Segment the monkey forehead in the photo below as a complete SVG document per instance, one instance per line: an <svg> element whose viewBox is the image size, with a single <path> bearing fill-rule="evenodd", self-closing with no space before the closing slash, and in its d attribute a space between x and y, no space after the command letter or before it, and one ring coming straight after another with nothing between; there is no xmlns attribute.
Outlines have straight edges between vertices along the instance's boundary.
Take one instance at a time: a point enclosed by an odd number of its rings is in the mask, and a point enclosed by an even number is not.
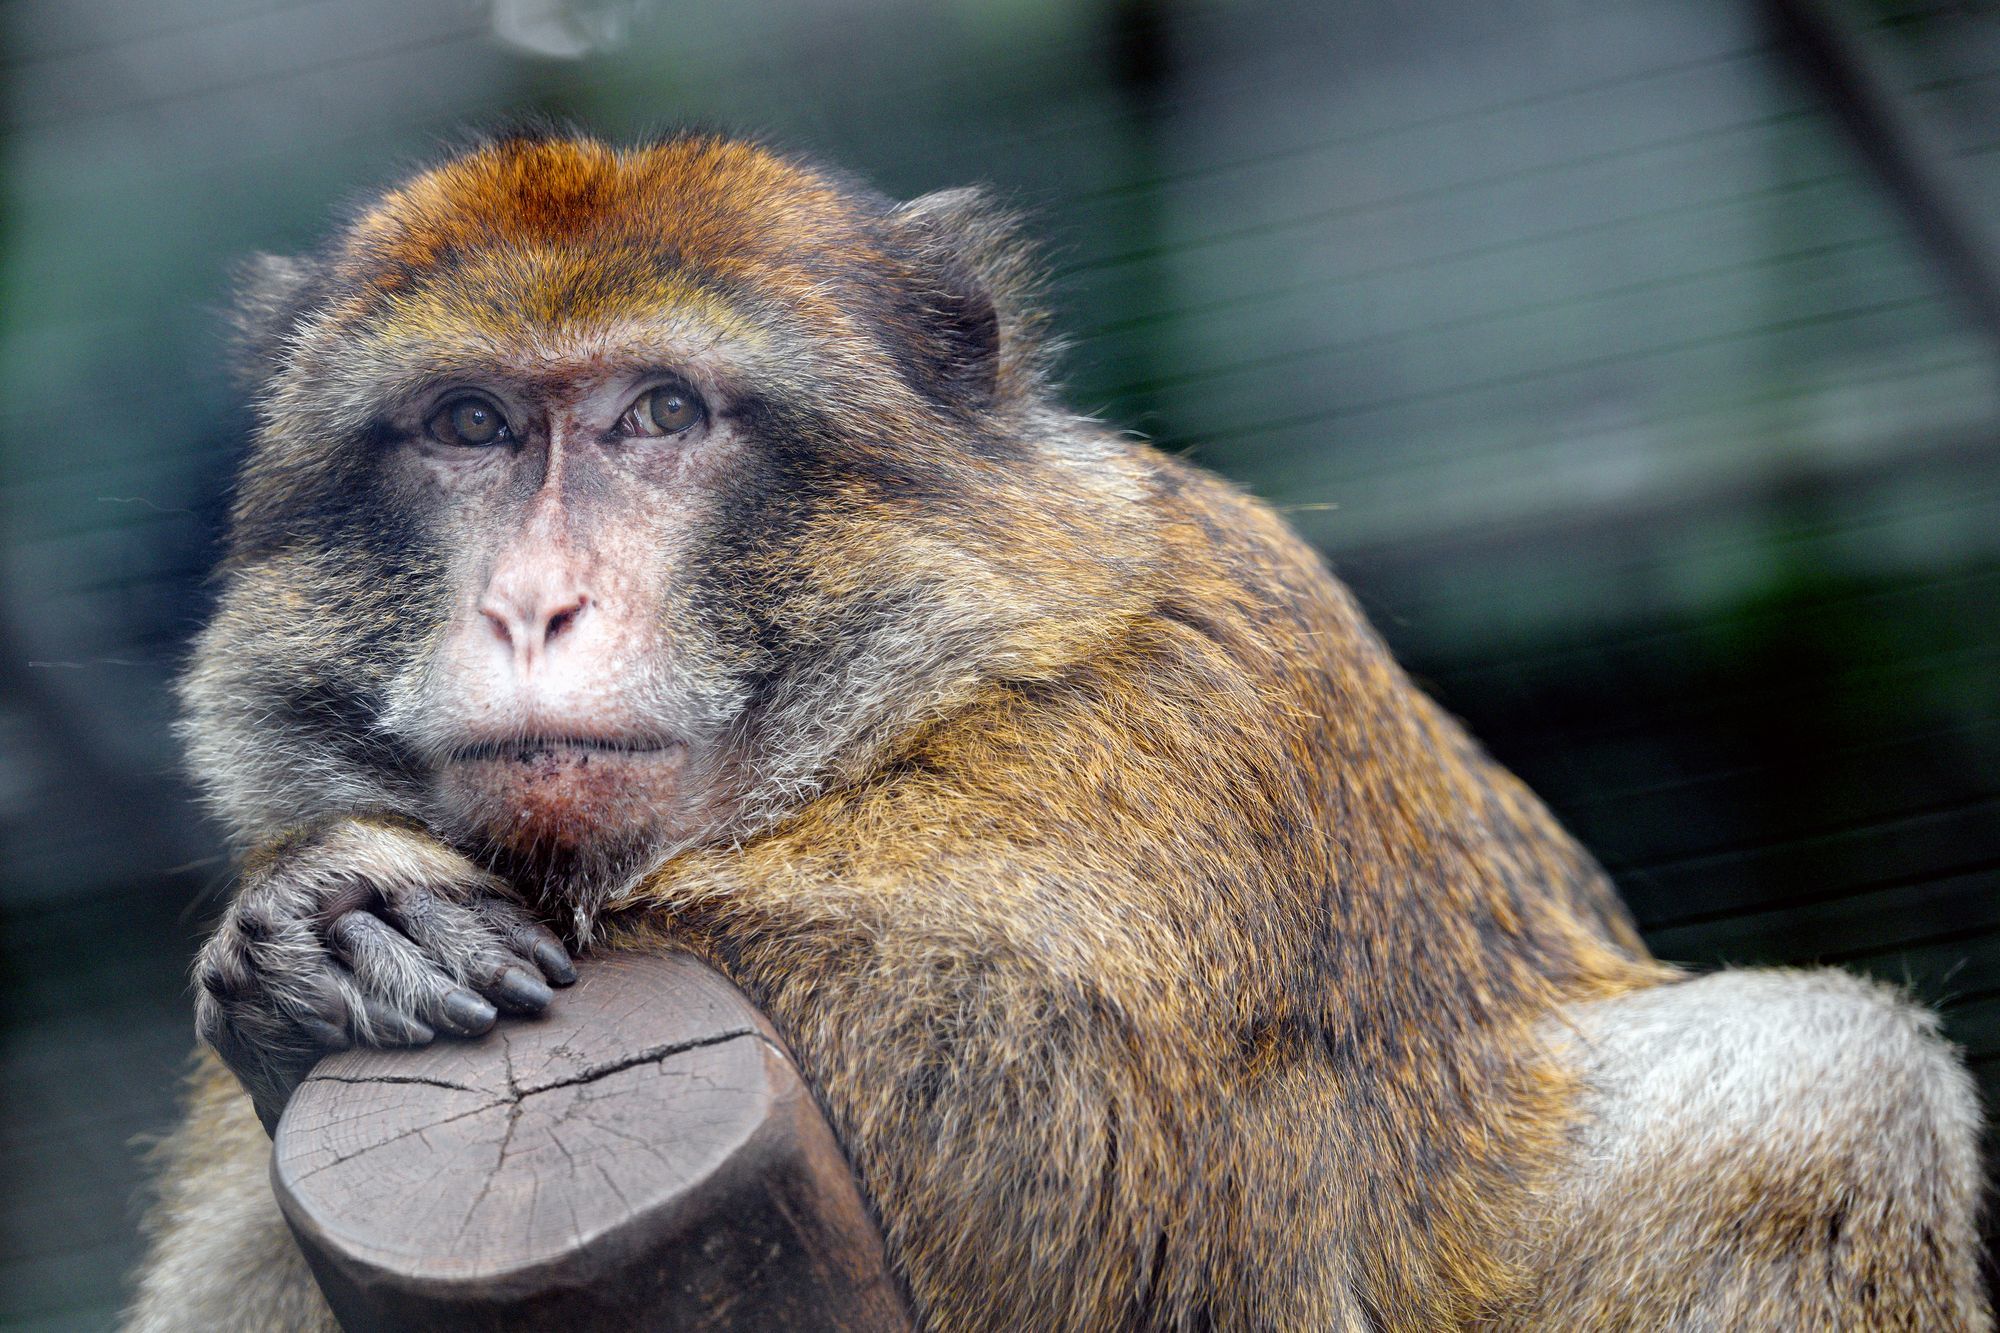
<svg viewBox="0 0 2000 1333"><path fill-rule="evenodd" d="M363 338L384 341L413 337L471 340L494 345L599 336L604 328L656 324L682 332L701 328L715 338L757 341L760 322L717 286L680 269L637 262L628 254L584 254L572 248L546 245L518 246L472 254L422 281L387 292L371 303L353 331Z"/></svg>
<svg viewBox="0 0 2000 1333"><path fill-rule="evenodd" d="M337 363L386 388L441 374L505 370L532 377L598 370L624 365L691 370L768 380L796 361L797 346L805 337L767 314L761 319L705 285L671 273L653 275L641 285L612 280L617 293L588 296L598 275L576 272L570 255L515 253L481 256L458 271L450 282L426 284L383 300L359 325L333 336L345 349Z"/></svg>
<svg viewBox="0 0 2000 1333"><path fill-rule="evenodd" d="M366 316L374 302L428 287L484 286L487 296L502 296L516 318L540 319L627 312L659 298L674 274L695 275L714 289L756 294L816 319L840 314L827 288L837 266L868 263L878 250L869 208L860 198L806 167L740 140L688 137L626 151L588 139L506 140L424 172L382 198L353 224L337 248L336 269L351 315Z"/></svg>

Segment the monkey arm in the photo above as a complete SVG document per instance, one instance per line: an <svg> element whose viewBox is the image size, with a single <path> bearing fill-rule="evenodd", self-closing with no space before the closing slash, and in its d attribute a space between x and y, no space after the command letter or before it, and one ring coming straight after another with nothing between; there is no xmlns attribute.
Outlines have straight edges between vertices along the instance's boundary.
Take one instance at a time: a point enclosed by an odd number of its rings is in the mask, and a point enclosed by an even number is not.
<svg viewBox="0 0 2000 1333"><path fill-rule="evenodd" d="M1210 1187L1221 1160L1241 1154L1233 1110L1243 1051L1238 1035L1268 973L1236 956L1258 947L1248 929L1220 930L1229 902L1204 884L1148 882L1142 869L1177 822L1163 814L1131 819L1124 801L1079 801L1069 814L1102 824L1098 836L1044 840L1031 835L1032 810L1017 830L978 783L1012 781L988 752L975 780L947 773L826 802L777 834L745 848L688 855L668 865L608 921L612 942L635 948L689 948L732 979L778 1027L828 1115L884 1225L885 1241L927 1327L1089 1327L1221 1301L1197 1237L1230 1202ZM1334 1309L1332 1296L1298 1308Z"/></svg>
<svg viewBox="0 0 2000 1333"><path fill-rule="evenodd" d="M352 1045L424 1045L437 1031L470 1036L490 1028L500 1012L531 1013L544 1009L552 996L546 981L565 986L575 975L559 939L529 916L505 885L406 820L359 816L326 821L276 839L246 858L237 895L197 960L197 1029L248 1089L268 1131L293 1090L322 1054Z"/></svg>
<svg viewBox="0 0 2000 1333"><path fill-rule="evenodd" d="M759 993L754 997L791 1044L884 1223L886 1241L927 1327L1095 1327L1113 1310L1145 1307L1149 1270L1176 1209L1187 1206L1191 1152L1214 1080L1197 1062L1201 1044L1175 1035L1157 1007L1135 1013L1102 984L1061 974L1060 962L1000 942L932 939L937 952L875 948L853 930L830 924L809 933L723 939L700 929L661 931L656 923L630 930L623 942L648 947L689 946ZM938 1280L970 1265L983 1276L971 1285ZM789 972L777 962L783 955L805 966Z"/></svg>

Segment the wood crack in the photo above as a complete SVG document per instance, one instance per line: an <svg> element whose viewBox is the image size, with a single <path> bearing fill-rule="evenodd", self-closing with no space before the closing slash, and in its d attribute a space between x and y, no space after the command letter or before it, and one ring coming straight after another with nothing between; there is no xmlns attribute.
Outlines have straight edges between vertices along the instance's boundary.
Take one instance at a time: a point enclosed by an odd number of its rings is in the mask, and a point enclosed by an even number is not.
<svg viewBox="0 0 2000 1333"><path fill-rule="evenodd" d="M762 1034L749 1026L686 1041L663 1044L588 1068L578 1073L544 1083L521 1087L514 1084L510 1067L509 1078L509 1094L520 1099L557 1089L596 1081L627 1069L650 1063L656 1063L677 1054L721 1044L746 1036L762 1038Z"/></svg>
<svg viewBox="0 0 2000 1333"><path fill-rule="evenodd" d="M307 1082L328 1082L363 1086L401 1084L428 1086L491 1096L492 1089L473 1086L425 1076L387 1074L367 1077L357 1077L333 1074L313 1073L307 1077Z"/></svg>

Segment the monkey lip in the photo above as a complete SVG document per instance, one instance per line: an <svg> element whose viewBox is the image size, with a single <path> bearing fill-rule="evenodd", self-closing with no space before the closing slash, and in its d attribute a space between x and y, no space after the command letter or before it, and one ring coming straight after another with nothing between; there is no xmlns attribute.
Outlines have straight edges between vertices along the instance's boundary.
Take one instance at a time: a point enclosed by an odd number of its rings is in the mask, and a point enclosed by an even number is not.
<svg viewBox="0 0 2000 1333"><path fill-rule="evenodd" d="M508 762L534 764L566 759L588 764L593 755L640 761L677 756L685 749L684 743L676 740L652 737L547 735L477 741L459 747L449 756L454 763Z"/></svg>

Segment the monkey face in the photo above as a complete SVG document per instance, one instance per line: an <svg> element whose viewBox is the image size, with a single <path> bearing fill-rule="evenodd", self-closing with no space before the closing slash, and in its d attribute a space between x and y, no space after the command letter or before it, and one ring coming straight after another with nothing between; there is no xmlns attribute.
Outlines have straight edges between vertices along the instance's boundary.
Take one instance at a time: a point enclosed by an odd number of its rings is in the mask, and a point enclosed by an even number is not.
<svg viewBox="0 0 2000 1333"><path fill-rule="evenodd" d="M244 304L262 426L240 481L221 603L183 685L192 758L218 805L246 837L359 806L412 815L488 861L529 866L570 893L702 840L737 836L860 774L917 724L998 678L1051 673L1141 590L1132 566L1148 513L1125 450L1047 404L1019 257L1004 227L962 194L896 205L758 148L696 137L621 154L588 140L504 140L454 160L383 196L313 261L266 261Z"/></svg>
<svg viewBox="0 0 2000 1333"><path fill-rule="evenodd" d="M391 688L383 725L424 760L439 820L510 853L576 855L580 844L631 843L681 835L714 817L725 729L742 710L743 690L689 603L690 573L728 477L747 465L714 364L660 339L644 353L489 366L475 379L455 377L397 404L376 442L388 484L421 519L424 544L442 553L443 623L434 648L405 664Z"/></svg>

